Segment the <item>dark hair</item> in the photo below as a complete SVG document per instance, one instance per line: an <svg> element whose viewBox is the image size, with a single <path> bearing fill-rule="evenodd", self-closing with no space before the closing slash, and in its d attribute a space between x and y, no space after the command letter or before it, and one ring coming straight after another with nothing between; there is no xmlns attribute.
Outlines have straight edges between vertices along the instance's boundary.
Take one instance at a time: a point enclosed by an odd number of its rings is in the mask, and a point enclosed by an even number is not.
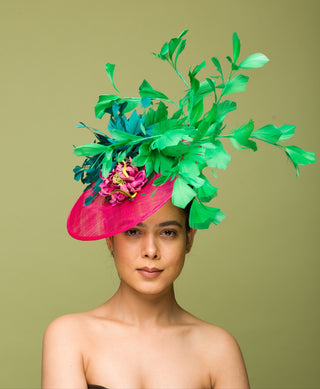
<svg viewBox="0 0 320 389"><path fill-rule="evenodd" d="M191 206L191 202L189 202L187 206L183 209L185 214L185 220L186 232L189 232L191 228L189 223L189 219Z"/></svg>

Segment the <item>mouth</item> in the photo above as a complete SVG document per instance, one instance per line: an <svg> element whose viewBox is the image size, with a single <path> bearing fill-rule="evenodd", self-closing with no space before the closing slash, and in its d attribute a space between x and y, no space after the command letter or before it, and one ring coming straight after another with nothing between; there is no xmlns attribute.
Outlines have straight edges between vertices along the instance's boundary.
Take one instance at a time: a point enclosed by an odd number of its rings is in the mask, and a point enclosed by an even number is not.
<svg viewBox="0 0 320 389"><path fill-rule="evenodd" d="M154 267L150 268L148 267L144 267L142 268L138 268L137 270L143 277L148 278L155 278L159 276L163 270Z"/></svg>

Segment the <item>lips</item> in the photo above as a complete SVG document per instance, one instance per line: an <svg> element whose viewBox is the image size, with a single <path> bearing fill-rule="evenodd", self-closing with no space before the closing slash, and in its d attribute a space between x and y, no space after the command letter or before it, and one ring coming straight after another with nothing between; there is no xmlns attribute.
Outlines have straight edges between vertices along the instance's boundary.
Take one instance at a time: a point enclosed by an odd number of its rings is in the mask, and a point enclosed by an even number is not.
<svg viewBox="0 0 320 389"><path fill-rule="evenodd" d="M144 277L147 278L155 278L159 276L163 270L153 267L152 268L148 267L143 267L136 270Z"/></svg>

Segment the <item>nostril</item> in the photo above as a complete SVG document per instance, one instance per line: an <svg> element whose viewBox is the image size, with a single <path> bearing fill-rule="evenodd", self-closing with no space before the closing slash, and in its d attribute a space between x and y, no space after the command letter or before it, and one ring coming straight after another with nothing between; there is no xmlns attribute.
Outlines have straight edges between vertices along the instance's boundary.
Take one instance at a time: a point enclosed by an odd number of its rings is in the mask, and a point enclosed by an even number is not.
<svg viewBox="0 0 320 389"><path fill-rule="evenodd" d="M143 256L143 257L151 259L158 259L160 257L159 254L158 250L156 249L152 249L154 250L145 250Z"/></svg>
<svg viewBox="0 0 320 389"><path fill-rule="evenodd" d="M143 256L154 259L158 258L158 254L156 252L155 254L151 254L145 253L145 255Z"/></svg>

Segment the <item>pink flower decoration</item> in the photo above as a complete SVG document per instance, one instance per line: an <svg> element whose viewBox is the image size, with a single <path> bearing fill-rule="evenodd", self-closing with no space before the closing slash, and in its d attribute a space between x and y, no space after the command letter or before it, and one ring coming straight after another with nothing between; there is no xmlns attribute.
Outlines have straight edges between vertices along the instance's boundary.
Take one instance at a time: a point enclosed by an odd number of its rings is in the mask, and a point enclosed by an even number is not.
<svg viewBox="0 0 320 389"><path fill-rule="evenodd" d="M117 164L114 168L108 175L108 177L104 177L100 174L102 182L99 186L101 188L99 192L100 195L107 198L111 205L115 205L123 202L127 198L134 198L137 192L139 192L143 186L147 183L147 179L145 169L140 170L135 166L131 165L132 158L129 158L129 161L125 161Z"/></svg>

